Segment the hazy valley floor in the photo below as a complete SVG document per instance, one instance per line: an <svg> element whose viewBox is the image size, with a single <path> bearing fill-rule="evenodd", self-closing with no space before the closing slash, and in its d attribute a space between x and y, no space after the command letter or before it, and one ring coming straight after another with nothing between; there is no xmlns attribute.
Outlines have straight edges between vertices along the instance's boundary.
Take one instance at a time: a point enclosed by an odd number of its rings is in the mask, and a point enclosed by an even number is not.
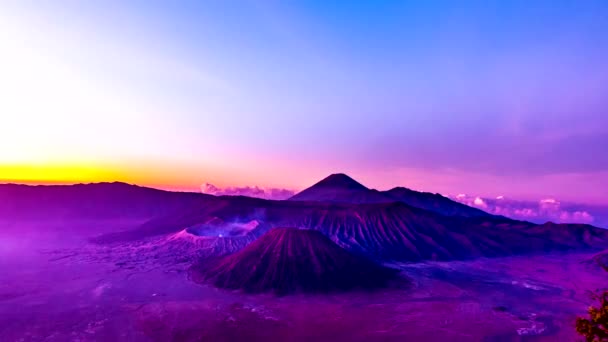
<svg viewBox="0 0 608 342"><path fill-rule="evenodd" d="M187 262L175 263L175 255L165 258L153 253L146 254L142 244L108 247L86 245L83 239L30 235L25 239L14 237L14 230L3 226L0 254L0 341L86 341L109 340L119 341L210 340L216 341L259 340L305 341L310 340L357 341L369 340L392 341L576 341L573 323L576 315L584 314L590 302L587 291L607 287L608 273L583 263L591 254L554 255L490 259L462 262L436 262L395 265L414 281L411 288L374 293L355 293L325 296L294 296L248 295L220 290L191 283L186 272ZM10 244L11 237L19 243Z"/></svg>

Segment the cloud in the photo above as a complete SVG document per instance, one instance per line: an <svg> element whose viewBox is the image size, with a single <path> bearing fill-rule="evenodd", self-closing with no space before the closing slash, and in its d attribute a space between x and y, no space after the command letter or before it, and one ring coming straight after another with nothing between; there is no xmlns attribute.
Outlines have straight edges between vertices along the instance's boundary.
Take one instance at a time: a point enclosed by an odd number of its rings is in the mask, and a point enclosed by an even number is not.
<svg viewBox="0 0 608 342"><path fill-rule="evenodd" d="M539 202L517 200L499 196L495 198L484 198L477 196L472 196L461 194L451 197L464 204L482 209L492 214L505 216L515 219L526 220L539 223L543 223L549 221L561 223L581 223L594 224L608 228L608 208L568 203L563 203L554 198L545 198L538 201Z"/></svg>
<svg viewBox="0 0 608 342"><path fill-rule="evenodd" d="M487 205L484 200L479 197L476 197L473 202L474 205L481 208L487 208Z"/></svg>
<svg viewBox="0 0 608 342"><path fill-rule="evenodd" d="M219 196L227 195L228 196L243 196L277 200L284 200L294 195L295 191L279 188L264 188L256 186L230 187L221 188L209 183L206 183L201 186L201 191L204 193Z"/></svg>
<svg viewBox="0 0 608 342"><path fill-rule="evenodd" d="M563 211L560 215L560 220L564 221L583 222L593 222L594 218L588 212L584 211L579 211L571 212Z"/></svg>
<svg viewBox="0 0 608 342"><path fill-rule="evenodd" d="M546 198L548 199L541 199L539 202L539 208L540 208L545 211L554 211L559 210L561 203L555 199L551 198Z"/></svg>

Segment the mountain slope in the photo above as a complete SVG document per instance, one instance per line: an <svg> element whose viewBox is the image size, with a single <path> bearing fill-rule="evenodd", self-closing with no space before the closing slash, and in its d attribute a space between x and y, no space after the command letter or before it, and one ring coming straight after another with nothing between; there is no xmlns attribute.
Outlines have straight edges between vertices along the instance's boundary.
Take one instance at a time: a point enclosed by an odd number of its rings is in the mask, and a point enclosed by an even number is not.
<svg viewBox="0 0 608 342"><path fill-rule="evenodd" d="M250 233L254 236L260 236L272 228L281 227L294 227L319 231L336 243L349 251L383 261L452 260L540 253L556 251L603 249L608 245L608 230L585 225L548 224L540 225L498 217L448 217L397 202L389 203L361 204L284 201L270 201L241 197L237 198L221 198L225 202L222 206L191 211L157 220L153 220L136 230L115 235L115 241L121 238L134 240L139 237L179 230L206 222L216 217L226 222L257 220L261 224Z"/></svg>
<svg viewBox="0 0 608 342"><path fill-rule="evenodd" d="M380 203L390 201L390 200L377 191L369 189L345 174L332 174L308 188L288 199L292 201L310 201L333 202L356 203Z"/></svg>
<svg viewBox="0 0 608 342"><path fill-rule="evenodd" d="M36 186L12 184L0 184L0 218L5 219L79 219L88 218L92 219L113 218L143 218L162 217L189 207L201 207L216 199L212 196L198 193L173 192L160 190L122 183L99 183L68 185L44 186Z"/></svg>
<svg viewBox="0 0 608 342"><path fill-rule="evenodd" d="M276 228L267 233L241 251L218 260L205 262L193 267L193 279L200 281L208 281L221 288L245 290L247 292L274 292L280 294L299 292L313 293L350 290L356 288L372 289L387 286L389 281L395 278L396 271L375 264L359 256L353 255L341 248L317 231L288 228Z"/></svg>
<svg viewBox="0 0 608 342"><path fill-rule="evenodd" d="M605 250L593 256L587 263L589 264L593 264L602 268L603 270L608 271L608 250Z"/></svg>
<svg viewBox="0 0 608 342"><path fill-rule="evenodd" d="M272 208L267 211L267 223L274 226L290 226L318 230L346 249L373 257L380 260L415 261L436 259L441 260L451 260L481 257L493 257L545 252L603 248L608 242L608 230L582 225L541 225L495 217L481 218L447 217L400 203L377 204L306 206L295 210L291 208Z"/></svg>
<svg viewBox="0 0 608 342"><path fill-rule="evenodd" d="M428 210L447 216L458 216L473 217L492 216L483 211L457 202L438 194L420 192L401 187L397 187L387 191L380 191L369 189L345 174L333 174L295 195L288 200L294 201L310 201L344 203L382 203L401 202L411 206Z"/></svg>
<svg viewBox="0 0 608 342"><path fill-rule="evenodd" d="M402 187L397 187L381 193L390 199L407 204L411 206L428 210L447 216L481 217L491 216L492 215L483 211L452 200L439 194L435 194L426 192L420 192Z"/></svg>
<svg viewBox="0 0 608 342"><path fill-rule="evenodd" d="M151 237L172 234L187 229L218 234L217 240L199 239L210 255L234 252L271 229L278 227L295 227L320 231L343 248L380 260L413 261L436 259L449 260L574 250L605 249L608 244L608 231L587 225L547 224L540 225L493 216L472 217L446 216L398 202L361 204L309 201L272 201L243 197L217 197L193 193L175 193L139 187L121 183L103 183L86 185L46 187L12 186L0 186L0 219L7 220L27 219L38 220L86 218L95 219L114 218L135 219L144 223L130 230L107 234L97 237L95 242L113 242L136 241ZM224 228L229 236L247 234L247 239L224 240L219 233ZM363 187L338 176L347 188L362 192ZM179 240L169 244L181 244L183 248L191 242ZM255 227L246 224L256 221ZM210 222L223 223L209 226Z"/></svg>

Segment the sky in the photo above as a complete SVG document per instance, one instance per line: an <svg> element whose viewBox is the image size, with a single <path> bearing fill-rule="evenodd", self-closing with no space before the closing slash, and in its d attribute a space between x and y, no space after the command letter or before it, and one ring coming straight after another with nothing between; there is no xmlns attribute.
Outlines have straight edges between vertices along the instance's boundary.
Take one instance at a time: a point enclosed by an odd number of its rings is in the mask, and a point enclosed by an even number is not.
<svg viewBox="0 0 608 342"><path fill-rule="evenodd" d="M446 194L470 193L487 197L506 196L524 199L558 198L570 201L608 204L608 22L607 1L286 1L9 1L0 4L0 182L63 183L117 180L169 189L197 189L208 183L221 187L255 186L299 190L331 173L344 172L372 188L387 189L397 185Z"/></svg>

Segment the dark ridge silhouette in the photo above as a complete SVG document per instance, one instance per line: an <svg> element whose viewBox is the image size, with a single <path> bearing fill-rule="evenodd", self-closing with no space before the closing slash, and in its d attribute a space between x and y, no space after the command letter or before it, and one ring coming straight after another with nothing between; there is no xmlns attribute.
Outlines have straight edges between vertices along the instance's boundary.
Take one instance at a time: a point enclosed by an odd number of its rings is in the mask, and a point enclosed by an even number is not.
<svg viewBox="0 0 608 342"><path fill-rule="evenodd" d="M409 205L415 207L428 210L447 216L481 217L493 216L486 212L452 200L439 194L435 194L427 192L420 192L402 187L397 187L381 193L395 201L398 201Z"/></svg>
<svg viewBox="0 0 608 342"><path fill-rule="evenodd" d="M0 184L0 218L13 219L76 219L136 218L147 219L157 217L163 217L190 207L203 207L216 198L212 196L199 193L173 192L137 186L119 182L111 183L93 183L89 184L37 186L13 184Z"/></svg>
<svg viewBox="0 0 608 342"><path fill-rule="evenodd" d="M333 174L290 198L291 201L312 201L342 203L382 203L401 202L411 206L432 211L447 216L459 216L472 217L493 216L481 210L462 204L440 195L424 192L420 192L401 187L397 187L387 191L381 191L369 189L345 174Z"/></svg>
<svg viewBox="0 0 608 342"><path fill-rule="evenodd" d="M229 219L238 215L239 211L238 206L233 206L229 200L211 196L202 202L187 203L178 210L173 211L167 215L161 215L151 218L140 225L130 230L104 234L89 240L95 243L105 244L119 242L134 241L139 239L177 232L187 227L207 222L224 211L230 212L222 216Z"/></svg>
<svg viewBox="0 0 608 342"><path fill-rule="evenodd" d="M271 230L237 253L218 259L205 261L192 267L192 278L198 282L209 282L217 287L254 293L271 292L281 295L299 292L312 293L322 293L360 289L373 289L387 287L391 280L397 279L397 271L376 264L360 256L354 255L341 248L318 231L289 228L277 228Z"/></svg>

